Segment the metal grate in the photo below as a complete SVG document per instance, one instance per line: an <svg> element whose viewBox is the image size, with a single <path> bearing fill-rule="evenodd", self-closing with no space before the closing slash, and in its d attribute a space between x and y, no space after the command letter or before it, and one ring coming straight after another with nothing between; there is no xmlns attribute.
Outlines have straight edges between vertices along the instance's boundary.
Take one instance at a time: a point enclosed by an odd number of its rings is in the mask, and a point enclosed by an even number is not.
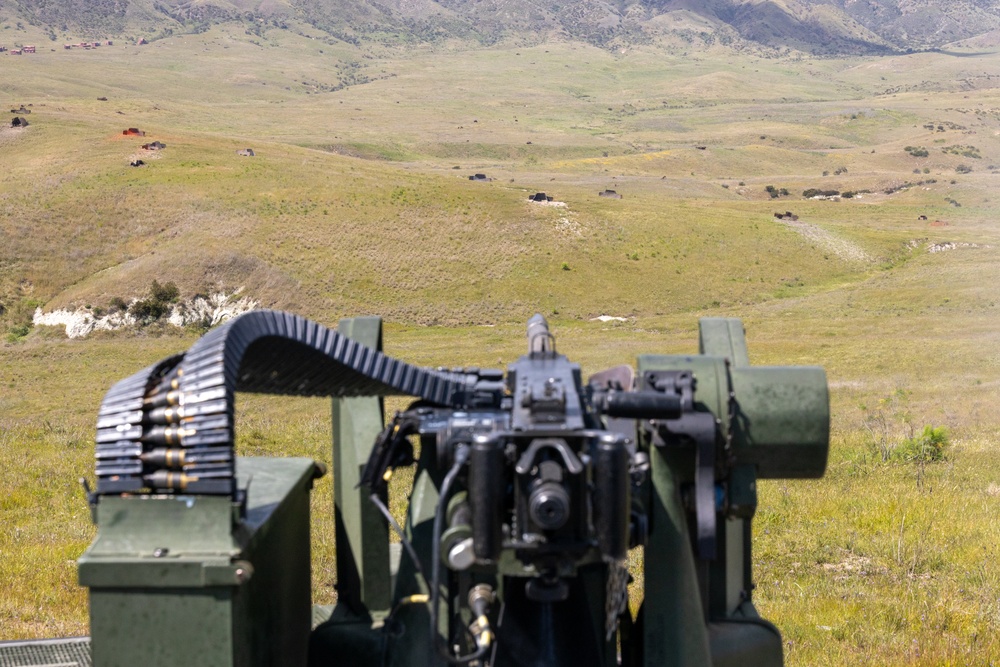
<svg viewBox="0 0 1000 667"><path fill-rule="evenodd" d="M0 642L0 667L92 667L90 637L75 638Z"/></svg>

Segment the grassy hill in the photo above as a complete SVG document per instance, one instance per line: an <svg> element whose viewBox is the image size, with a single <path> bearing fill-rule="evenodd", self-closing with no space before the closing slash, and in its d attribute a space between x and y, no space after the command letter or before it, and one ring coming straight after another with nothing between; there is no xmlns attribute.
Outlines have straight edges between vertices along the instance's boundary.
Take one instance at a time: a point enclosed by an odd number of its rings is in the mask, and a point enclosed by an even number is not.
<svg viewBox="0 0 1000 667"><path fill-rule="evenodd" d="M216 26L205 31L85 51L48 47L31 56L3 57L3 109L31 105L28 128L0 127L0 455L13 471L0 485L6 531L0 534L0 579L11 591L0 603L0 638L86 633L84 594L75 586L75 559L94 535L76 480L92 467L93 424L100 399L112 382L194 342L201 330L176 330L164 324L70 340L56 327L29 327L34 308L108 309L114 300L145 296L153 280L176 283L182 296L238 288L267 307L286 308L331 325L344 316L378 314L387 318L387 352L423 364L503 366L523 350L523 321L537 310L549 317L562 350L589 373L648 352L694 351L699 315L735 315L745 319L753 363L822 364L831 378L835 436L828 475L822 482L762 484L755 550L759 607L784 631L790 665L988 664L999 654L995 515L1000 494L997 327L1000 94L994 52L926 53L878 58L754 57L718 46L683 55L644 45L616 51L565 41L470 50L454 42L401 48L333 40L315 28L298 22L293 29ZM238 447L242 453L291 453L329 460L328 404L240 397ZM331 488L323 480L314 495L314 598L333 598ZM952 436L946 462L919 465L882 457L926 425L945 426ZM806 190L850 192L852 197L807 198ZM547 205L527 201L540 190L554 197ZM156 153L139 148L154 139L167 145ZM626 322L595 322L597 315L626 316ZM624 195L619 201L597 196L607 188ZM144 138L121 135L130 126L146 131Z"/></svg>
<svg viewBox="0 0 1000 667"><path fill-rule="evenodd" d="M971 144L985 156L998 149L983 108L963 108L964 94L934 91L942 109L917 110L919 93L879 94L866 64L666 59L643 49L625 57L574 44L466 54L438 73L442 51L377 57L348 46L331 52L278 30L265 41L221 30L198 35L86 53L54 51L18 60L10 83L12 104L32 103L31 127L3 131L10 167L4 175L4 261L10 268L0 280L0 301L9 307L23 297L55 307L108 305L110 299L140 297L152 279L175 281L186 294L243 287L268 306L299 308L319 318L360 311L416 322L468 323L516 321L526 309L556 310L579 318L614 311L628 314L767 301L796 281L815 289L905 258L912 236L941 232L885 222L869 203L892 198L902 218L951 216L964 188L977 188L993 177L982 163L942 149ZM864 263L831 255L771 215L790 203L810 224L837 225L874 218L871 226L846 235L866 248ZM807 189L871 192L851 202L801 201ZM622 274L645 286L666 270L674 273L669 285L635 294L620 286ZM360 70L368 83L336 89L346 69ZM549 191L559 205L539 206L526 200L534 191ZM779 261L747 269L748 260L759 262L762 244ZM904 148L924 143L935 153L915 159ZM884 190L933 179L935 183L885 196ZM603 188L617 189L627 198L613 202L596 196ZM975 61L937 57L941 63L977 70ZM152 155L138 146L155 138L168 148ZM473 172L489 172L492 184L468 182ZM121 136L128 126L145 130L144 139ZM978 170L958 176L954 167L972 161ZM766 186L790 193L771 201ZM906 65L920 67L927 56L910 56ZM257 151L252 159L235 154L248 145ZM746 78L760 79L759 90L741 84ZM455 312L454 295L471 305ZM136 156L147 160L138 170L128 165Z"/></svg>

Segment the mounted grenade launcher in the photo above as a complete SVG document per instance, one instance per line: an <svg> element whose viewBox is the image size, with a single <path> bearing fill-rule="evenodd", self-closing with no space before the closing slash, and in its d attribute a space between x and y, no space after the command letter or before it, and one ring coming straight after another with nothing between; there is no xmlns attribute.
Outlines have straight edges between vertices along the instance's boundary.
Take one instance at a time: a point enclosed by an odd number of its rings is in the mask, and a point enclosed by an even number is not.
<svg viewBox="0 0 1000 667"><path fill-rule="evenodd" d="M825 373L817 367L750 367L741 322L733 319L701 319L699 355L641 355L636 366L604 370L583 383L579 366L558 353L546 321L538 314L528 322L528 352L503 371L472 368L449 370L414 367L381 354L381 322L376 318L344 319L336 332L291 314L259 310L222 324L190 348L116 384L105 397L97 423L97 489L88 493L100 532L79 563L80 582L90 588L91 640L94 665L307 665L385 666L468 665L553 667L782 665L782 641L777 629L759 616L752 602L751 520L757 504L756 479L822 476L828 453L829 405ZM248 458L233 455L235 392L332 396L338 602L332 607L311 607L308 491L323 466L306 459ZM415 465L405 526L399 526L388 510L388 482L394 470ZM644 546L637 616L629 610L627 563ZM381 396L408 395L418 399L386 423Z"/></svg>

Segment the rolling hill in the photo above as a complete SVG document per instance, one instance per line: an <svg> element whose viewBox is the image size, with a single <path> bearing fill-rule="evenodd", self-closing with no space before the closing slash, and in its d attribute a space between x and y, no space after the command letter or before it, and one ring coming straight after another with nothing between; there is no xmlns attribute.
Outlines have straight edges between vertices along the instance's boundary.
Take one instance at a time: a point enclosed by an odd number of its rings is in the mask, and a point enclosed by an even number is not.
<svg viewBox="0 0 1000 667"><path fill-rule="evenodd" d="M460 52L441 68L441 50L418 49L378 58L366 47L326 42L276 27L257 37L226 24L201 33L83 52L57 49L10 61L11 104L31 103L30 127L0 133L7 168L1 178L0 302L6 329L21 331L36 306L108 311L116 301L142 298L153 280L177 283L185 297L239 289L262 304L333 318L344 312L380 314L398 322L459 324L515 322L529 308L576 318L639 313L653 314L755 303L860 277L910 256L916 216L949 217L950 203L987 187L993 173L981 166L959 177L954 172L972 146L984 161L1000 153L988 114L968 115L965 80L995 90L976 59L923 53L891 61L823 61L811 64L720 55L698 59L641 48L628 56L573 43ZM791 209L818 225L836 226L861 252L843 254L773 220L773 211ZM922 77L922 57L954 75L931 86L941 106L914 112L912 104L930 92ZM868 192L861 199L836 208L801 197L807 189ZM866 203L882 201L888 188L901 205L889 218ZM891 93L873 62L898 70ZM545 207L527 201L538 190L556 199ZM916 144L934 149L925 160L903 149ZM608 187L626 195L621 202L597 197ZM143 151L140 144L154 140L167 144L163 151ZM148 132L143 139L122 136L128 126ZM478 171L494 179L486 185L467 180ZM241 158L236 151L250 146L257 156ZM767 187L789 193L773 202Z"/></svg>
<svg viewBox="0 0 1000 667"><path fill-rule="evenodd" d="M647 43L680 48L718 44L741 48L774 50L791 49L821 54L886 53L938 48L1000 30L1000 4L990 0L670 0L591 0L539 3L528 0L285 0L109 0L53 2L49 0L2 0L0 14L11 24L26 24L57 41L76 35L92 38L122 36L154 38L180 32L200 31L217 22L236 22L255 34L270 27L296 30L300 22L334 39L355 43L438 43L454 39L467 44L531 44L555 38L617 48Z"/></svg>

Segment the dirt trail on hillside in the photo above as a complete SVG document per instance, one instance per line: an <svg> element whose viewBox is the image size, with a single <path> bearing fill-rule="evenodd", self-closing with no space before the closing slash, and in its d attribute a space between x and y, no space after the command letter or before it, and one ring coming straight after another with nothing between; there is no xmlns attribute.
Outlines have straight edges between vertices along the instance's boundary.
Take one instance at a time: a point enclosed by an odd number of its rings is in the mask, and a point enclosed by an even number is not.
<svg viewBox="0 0 1000 667"><path fill-rule="evenodd" d="M855 243L837 236L830 232L815 225L796 220L782 219L782 223L828 252L835 255L842 260L867 263L873 262L873 258L865 250Z"/></svg>

